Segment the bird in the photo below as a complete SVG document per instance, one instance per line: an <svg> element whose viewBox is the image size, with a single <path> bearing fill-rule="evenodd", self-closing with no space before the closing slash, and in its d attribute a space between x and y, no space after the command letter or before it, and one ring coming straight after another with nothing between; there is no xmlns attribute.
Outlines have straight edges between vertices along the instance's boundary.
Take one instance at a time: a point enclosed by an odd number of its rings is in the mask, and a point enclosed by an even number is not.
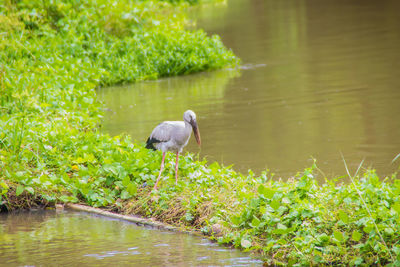
<svg viewBox="0 0 400 267"><path fill-rule="evenodd" d="M176 181L176 185L178 180L178 168L179 154L187 144L193 131L196 140L198 145L201 146L201 140L200 133L196 118L196 114L191 110L186 110L183 115L183 121L165 121L157 125L153 130L148 138L146 142L146 148L156 150L162 150L162 159L159 174L153 189L156 189L164 167L164 163L165 157L167 151L171 151L176 153L175 175Z"/></svg>

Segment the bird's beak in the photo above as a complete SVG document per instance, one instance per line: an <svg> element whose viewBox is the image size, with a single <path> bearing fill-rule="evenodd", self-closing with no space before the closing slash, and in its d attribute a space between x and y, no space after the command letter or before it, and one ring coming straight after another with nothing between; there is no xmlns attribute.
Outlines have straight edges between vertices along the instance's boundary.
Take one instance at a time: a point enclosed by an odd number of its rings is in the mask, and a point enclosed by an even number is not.
<svg viewBox="0 0 400 267"><path fill-rule="evenodd" d="M196 121L191 121L191 123L193 130L195 138L199 146L201 145L201 141L199 129Z"/></svg>

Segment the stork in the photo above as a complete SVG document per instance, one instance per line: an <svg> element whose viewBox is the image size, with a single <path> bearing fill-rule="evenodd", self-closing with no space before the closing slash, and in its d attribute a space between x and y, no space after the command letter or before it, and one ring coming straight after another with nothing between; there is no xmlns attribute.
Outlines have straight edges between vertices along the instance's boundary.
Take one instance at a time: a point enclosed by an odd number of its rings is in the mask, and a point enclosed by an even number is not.
<svg viewBox="0 0 400 267"><path fill-rule="evenodd" d="M196 119L196 116L194 112L190 110L184 111L183 121L165 121L156 126L149 137L146 142L146 148L156 150L161 150L163 154L159 173L157 180L153 188L156 189L164 167L164 163L165 157L167 151L171 151L176 153L175 175L176 181L176 185L178 178L178 168L179 154L187 144L189 140L192 130L193 130L195 138L200 147L201 143L200 134Z"/></svg>

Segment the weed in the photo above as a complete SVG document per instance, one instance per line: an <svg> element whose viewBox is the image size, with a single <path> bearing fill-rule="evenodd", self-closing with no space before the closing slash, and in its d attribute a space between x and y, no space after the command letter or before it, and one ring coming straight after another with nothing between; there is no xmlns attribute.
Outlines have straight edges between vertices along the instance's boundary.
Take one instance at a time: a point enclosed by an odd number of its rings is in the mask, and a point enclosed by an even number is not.
<svg viewBox="0 0 400 267"><path fill-rule="evenodd" d="M0 5L0 161L0 208L8 210L33 206L39 203L74 202L157 218L162 221L203 231L219 242L260 252L267 264L316 265L324 264L369 265L400 264L400 182L396 177L380 179L372 169L352 176L352 184L337 185L331 180L320 186L314 178L315 164L288 181L274 181L267 172L259 176L236 173L230 168L197 160L190 154L180 157L180 178L176 187L172 172L166 175L158 192L150 192L157 174L161 156L159 152L145 149L143 144L133 143L127 135L113 137L100 133L98 128L102 115L101 105L96 99L96 87L100 86L196 72L238 65L238 59L225 48L217 36L209 37L201 30L185 31L184 1L122 1L91 0L35 1L20 0ZM166 162L173 164L174 157L168 154Z"/></svg>

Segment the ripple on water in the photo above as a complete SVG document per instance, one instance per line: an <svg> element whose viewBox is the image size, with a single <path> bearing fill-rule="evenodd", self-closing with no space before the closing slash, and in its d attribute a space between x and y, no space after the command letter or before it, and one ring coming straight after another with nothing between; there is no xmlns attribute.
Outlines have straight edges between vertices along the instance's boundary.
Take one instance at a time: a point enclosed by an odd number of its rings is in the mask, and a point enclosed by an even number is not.
<svg viewBox="0 0 400 267"><path fill-rule="evenodd" d="M0 227L1 231L0 240L0 263L9 265L60 266L66 265L103 266L115 265L122 266L177 266L181 265L190 266L215 266L241 264L245 263L239 260L249 254L233 249L227 249L209 241L192 235L168 232L144 228L128 222L96 216L86 213L79 213L66 211L62 213L56 213L52 211L38 211L29 213L11 214L0 214ZM252 262L245 266L255 266ZM220 261L233 258L233 261ZM16 224L20 225L17 229L13 228Z"/></svg>

